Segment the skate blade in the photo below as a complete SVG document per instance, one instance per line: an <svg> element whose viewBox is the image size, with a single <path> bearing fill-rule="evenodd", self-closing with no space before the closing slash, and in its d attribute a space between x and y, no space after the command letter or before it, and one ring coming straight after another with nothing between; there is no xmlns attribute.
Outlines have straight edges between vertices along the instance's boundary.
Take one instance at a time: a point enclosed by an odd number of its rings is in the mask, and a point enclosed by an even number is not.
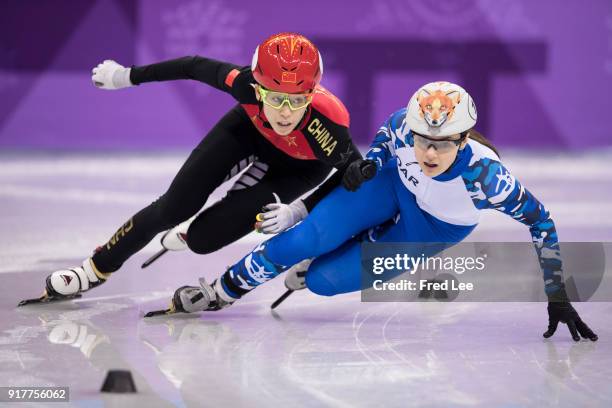
<svg viewBox="0 0 612 408"><path fill-rule="evenodd" d="M273 304L272 302L271 309L273 310L277 307L288 297L295 291L291 289L288 289L285 293L278 298Z"/></svg>
<svg viewBox="0 0 612 408"><path fill-rule="evenodd" d="M22 307L22 306L35 304L52 303L62 301L77 299L82 297L82 294L77 294L64 296L60 297L55 296L48 296L46 294L38 298L28 299L23 300L18 303L17 307Z"/></svg>
<svg viewBox="0 0 612 408"><path fill-rule="evenodd" d="M161 249L161 250L156 253L144 262L141 267L143 269L147 267L167 252L168 252L168 249L164 248Z"/></svg>
<svg viewBox="0 0 612 408"><path fill-rule="evenodd" d="M149 312L144 315L144 318L147 318L162 315L170 315L179 313L171 309L163 309L161 310L157 310Z"/></svg>
<svg viewBox="0 0 612 408"><path fill-rule="evenodd" d="M178 313L173 303L174 302L171 302L169 307L166 309L157 310L149 312L144 315L144 318L152 317L162 315L170 315Z"/></svg>

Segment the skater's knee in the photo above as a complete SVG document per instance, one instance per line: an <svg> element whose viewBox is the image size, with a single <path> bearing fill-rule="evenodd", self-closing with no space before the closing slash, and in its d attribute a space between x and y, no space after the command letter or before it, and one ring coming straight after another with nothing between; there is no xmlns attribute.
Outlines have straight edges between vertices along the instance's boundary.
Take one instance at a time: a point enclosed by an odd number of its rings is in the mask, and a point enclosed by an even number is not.
<svg viewBox="0 0 612 408"><path fill-rule="evenodd" d="M357 291L360 287L360 276L353 271L346 263L340 262L343 259L324 256L314 260L308 269L305 279L307 287L314 293L324 296L332 296Z"/></svg>
<svg viewBox="0 0 612 408"><path fill-rule="evenodd" d="M199 254L210 254L220 249L234 240L229 236L225 236L224 231L218 224L211 224L206 216L202 213L192 222L187 231L187 237L186 241L189 248L192 252Z"/></svg>
<svg viewBox="0 0 612 408"><path fill-rule="evenodd" d="M313 270L309 270L305 278L306 287L312 292L318 295L325 296L333 296L339 293L338 292L336 285L331 282L325 275L323 271L315 269Z"/></svg>
<svg viewBox="0 0 612 408"><path fill-rule="evenodd" d="M224 247L219 242L217 237L204 237L194 238L194 234L190 234L188 230L187 238L186 242L190 250L195 253L204 255L205 254L209 254L214 252Z"/></svg>

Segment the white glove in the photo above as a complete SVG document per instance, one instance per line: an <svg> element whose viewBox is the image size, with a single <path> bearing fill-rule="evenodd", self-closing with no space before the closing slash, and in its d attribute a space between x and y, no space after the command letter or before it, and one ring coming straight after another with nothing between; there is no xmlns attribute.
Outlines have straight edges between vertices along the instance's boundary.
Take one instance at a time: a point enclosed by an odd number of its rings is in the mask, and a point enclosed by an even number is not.
<svg viewBox="0 0 612 408"><path fill-rule="evenodd" d="M97 65L92 71L92 82L97 87L108 90L114 90L133 86L130 80L130 76L131 68L127 68L119 64L112 60L106 60L102 63Z"/></svg>
<svg viewBox="0 0 612 408"><path fill-rule="evenodd" d="M265 212L257 214L255 227L258 232L262 232L266 234L277 234L284 231L301 221L308 215L308 211L302 201L298 199L288 205L282 203L277 195L273 193L277 202L264 205Z"/></svg>

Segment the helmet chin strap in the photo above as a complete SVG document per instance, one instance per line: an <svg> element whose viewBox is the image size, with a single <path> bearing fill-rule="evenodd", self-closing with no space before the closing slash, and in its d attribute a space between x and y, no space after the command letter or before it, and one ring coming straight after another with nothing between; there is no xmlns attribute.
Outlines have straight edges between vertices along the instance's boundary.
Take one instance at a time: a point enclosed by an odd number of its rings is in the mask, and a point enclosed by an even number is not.
<svg viewBox="0 0 612 408"><path fill-rule="evenodd" d="M465 131L460 133L460 137L459 139L461 142L462 143L467 139L469 134L469 130ZM460 145L459 150L460 151L464 149L464 148L465 147Z"/></svg>

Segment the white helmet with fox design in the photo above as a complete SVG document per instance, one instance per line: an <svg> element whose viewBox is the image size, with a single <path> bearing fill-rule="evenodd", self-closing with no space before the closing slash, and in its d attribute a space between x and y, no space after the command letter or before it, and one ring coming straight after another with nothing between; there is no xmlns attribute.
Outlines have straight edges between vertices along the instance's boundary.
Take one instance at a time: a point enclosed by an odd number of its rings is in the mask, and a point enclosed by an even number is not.
<svg viewBox="0 0 612 408"><path fill-rule="evenodd" d="M411 98L408 104L405 121L409 128L415 133L436 138L441 138L464 132L472 128L476 124L477 114L474 102L470 95L461 87L453 83L440 81L429 83L421 87Z"/></svg>

